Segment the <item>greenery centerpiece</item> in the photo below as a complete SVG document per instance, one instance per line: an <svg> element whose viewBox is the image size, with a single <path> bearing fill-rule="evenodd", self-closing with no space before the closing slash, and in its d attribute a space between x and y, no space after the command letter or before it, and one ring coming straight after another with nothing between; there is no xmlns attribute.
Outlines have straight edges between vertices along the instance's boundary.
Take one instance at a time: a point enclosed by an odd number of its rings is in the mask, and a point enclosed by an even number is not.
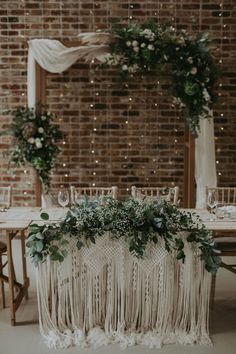
<svg viewBox="0 0 236 354"><path fill-rule="evenodd" d="M75 238L78 250L91 244L95 244L98 237L102 237L105 233L109 232L111 237L117 239L124 239L128 246L130 252L137 257L144 257L146 247L149 243L158 244L160 238L164 240L166 250L169 252L175 252L177 259L184 261L185 255L186 243L192 244L193 251L199 252L199 255L205 264L205 268L211 272L215 272L220 264L220 259L214 249L214 242L209 232L196 214L179 210L178 208L165 200L132 199L121 202L108 197L101 199L90 199L86 198L69 210L64 220L59 223L54 223L46 222L42 225L34 224L30 226L27 244L30 256L36 265L41 262L45 261L47 257L54 261L62 262L67 254L66 246L71 238ZM44 220L48 220L48 214L42 213L41 215Z"/></svg>
<svg viewBox="0 0 236 354"><path fill-rule="evenodd" d="M154 22L140 24L131 24L127 26L120 25L115 27L112 32L114 36L110 44L110 53L105 56L104 61L106 65L117 65L122 80L127 80L128 77L138 74L144 75L150 72L156 71L159 75L168 75L171 80L170 89L175 102L183 112L187 123L192 134L197 138L200 128L199 123L202 118L213 118L212 105L214 98L213 87L218 77L218 71L209 49L209 42L207 34L195 32L194 34L189 34L186 30L176 31L171 25L158 25Z"/></svg>
<svg viewBox="0 0 236 354"><path fill-rule="evenodd" d="M35 169L43 184L45 191L47 192L50 186L50 173L55 164L56 158L60 150L57 144L63 137L64 135L57 125L52 123L54 118L53 114L42 109L36 109L24 107L19 107L9 112L12 114L13 118L9 128L6 132L13 136L13 149L11 152L10 161L19 166L29 164Z"/></svg>

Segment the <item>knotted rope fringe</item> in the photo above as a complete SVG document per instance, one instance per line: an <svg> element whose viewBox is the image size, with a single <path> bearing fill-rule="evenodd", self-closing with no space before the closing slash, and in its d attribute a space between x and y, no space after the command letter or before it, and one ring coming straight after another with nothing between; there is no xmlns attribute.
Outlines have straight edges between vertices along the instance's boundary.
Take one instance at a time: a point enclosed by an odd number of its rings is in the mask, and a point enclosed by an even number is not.
<svg viewBox="0 0 236 354"><path fill-rule="evenodd" d="M138 344L146 345L150 348L159 348L164 344L171 343L192 344L210 344L208 325L211 275L204 269L204 265L200 259L198 253L187 244L185 245L186 259L184 264L176 260L175 255L166 253L162 241L156 246L149 245L144 259L138 259L130 255L126 245L121 240L112 240L107 235L98 239L97 243L78 252L74 240L70 240L68 248L69 254L62 264L48 260L44 263L40 264L37 271L37 284L40 331L49 348L65 348L76 344L82 348L90 345L97 347L111 343L119 343L124 348L131 345Z"/></svg>

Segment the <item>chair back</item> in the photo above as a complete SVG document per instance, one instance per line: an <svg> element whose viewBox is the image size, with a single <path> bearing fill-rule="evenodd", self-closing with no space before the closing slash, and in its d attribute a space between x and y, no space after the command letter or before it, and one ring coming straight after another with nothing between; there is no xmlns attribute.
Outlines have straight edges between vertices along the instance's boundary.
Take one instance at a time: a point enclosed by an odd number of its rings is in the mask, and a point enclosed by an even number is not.
<svg viewBox="0 0 236 354"><path fill-rule="evenodd" d="M236 205L236 187L206 187L206 192L205 196L206 196L205 202L207 207L207 199L210 191L214 191L215 192L216 200L218 203L226 205Z"/></svg>
<svg viewBox="0 0 236 354"><path fill-rule="evenodd" d="M0 207L4 207L9 208L11 205L11 186L7 186L9 187L0 187Z"/></svg>
<svg viewBox="0 0 236 354"><path fill-rule="evenodd" d="M131 193L132 197L137 198L142 198L159 199L163 199L168 201L174 204L174 205L178 205L179 189L179 187L164 188L162 187L140 187L132 186L131 189Z"/></svg>
<svg viewBox="0 0 236 354"><path fill-rule="evenodd" d="M82 196L95 197L102 197L109 196L115 199L117 199L118 186L106 187L78 187L72 186L70 187L71 197L71 204L75 204L77 198L78 199L84 197Z"/></svg>

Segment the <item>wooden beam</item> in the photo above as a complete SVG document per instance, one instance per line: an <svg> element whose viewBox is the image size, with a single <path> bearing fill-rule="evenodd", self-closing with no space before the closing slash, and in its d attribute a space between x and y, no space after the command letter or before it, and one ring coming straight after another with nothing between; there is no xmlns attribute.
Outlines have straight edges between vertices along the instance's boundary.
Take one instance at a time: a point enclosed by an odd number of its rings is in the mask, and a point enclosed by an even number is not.
<svg viewBox="0 0 236 354"><path fill-rule="evenodd" d="M37 62L36 64L36 104L45 105L46 101L46 72Z"/></svg>
<svg viewBox="0 0 236 354"><path fill-rule="evenodd" d="M37 62L36 64L36 101L37 109L41 110L40 109L41 105L45 105L46 103L46 72ZM42 183L37 174L36 175L36 186L35 190L36 200L36 206L41 206L41 205Z"/></svg>

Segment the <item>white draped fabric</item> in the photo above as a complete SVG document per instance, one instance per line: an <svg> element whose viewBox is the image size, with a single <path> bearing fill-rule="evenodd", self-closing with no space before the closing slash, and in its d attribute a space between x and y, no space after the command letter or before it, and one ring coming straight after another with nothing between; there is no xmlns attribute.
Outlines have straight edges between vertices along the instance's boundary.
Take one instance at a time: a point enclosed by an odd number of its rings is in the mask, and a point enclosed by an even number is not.
<svg viewBox="0 0 236 354"><path fill-rule="evenodd" d="M107 234L97 238L96 243L77 251L76 238L69 238L69 243L67 247L68 255L62 263L48 260L40 265L37 270L37 285L39 312L40 330L46 344L51 348L64 348L76 345L82 347L90 346L97 347L111 343L118 343L124 348L132 345L139 344L154 348L159 348L164 344L174 343L185 344L211 344L208 329L209 303L211 278L211 274L206 271L197 251L189 243L185 244L186 259L184 264L176 259L176 253L169 254L165 249L164 243L161 239L157 245L148 245L144 259L139 259L131 255L123 240L112 240ZM183 233L182 238L187 236Z"/></svg>
<svg viewBox="0 0 236 354"><path fill-rule="evenodd" d="M80 36L80 39L85 43L89 43L89 48L84 45L77 47L73 47L69 48L65 46L60 42L56 40L42 39L29 40L28 69L28 107L35 107L36 101L36 73L35 66L36 62L45 70L52 73L60 73L66 70L80 58L89 61L93 59L103 60L105 55L109 53L109 47L105 44L108 39L107 35L102 34L95 34L92 36L85 33ZM195 176L197 187L197 207L201 209L204 205L205 191L204 192L205 186L216 187L216 181L215 149L214 136L214 126L212 121L207 121L206 119L201 121L201 131L199 137L196 141L195 165L196 167ZM97 44L99 35L103 37L104 44Z"/></svg>
<svg viewBox="0 0 236 354"><path fill-rule="evenodd" d="M195 141L195 178L197 187L196 204L196 208L203 208L205 203L205 186L216 187L217 185L216 167L215 156L215 151L214 128L214 124L212 119L210 120L205 119L200 121L200 132L199 136Z"/></svg>

